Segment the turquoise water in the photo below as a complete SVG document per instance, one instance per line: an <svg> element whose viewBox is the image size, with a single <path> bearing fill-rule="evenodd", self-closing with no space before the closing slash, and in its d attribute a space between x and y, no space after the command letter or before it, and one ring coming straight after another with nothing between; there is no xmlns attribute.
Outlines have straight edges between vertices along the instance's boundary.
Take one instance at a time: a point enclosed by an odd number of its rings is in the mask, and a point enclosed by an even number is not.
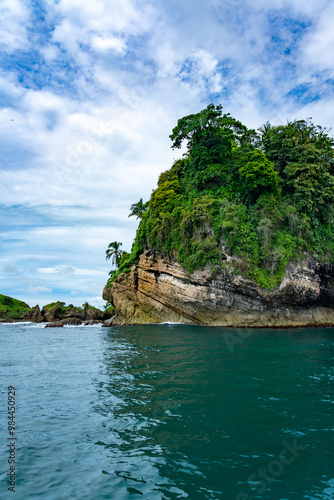
<svg viewBox="0 0 334 500"><path fill-rule="evenodd" d="M80 327L45 329L38 324L0 325L1 349L1 414L0 499L108 499L125 500L196 499L237 500L262 499L281 500L334 498L333 442L334 426L334 329L268 330L241 331L180 325L157 325L118 328ZM6 476L8 472L7 389L9 385L16 388L16 494L7 490ZM234 344L232 333L239 341Z"/></svg>

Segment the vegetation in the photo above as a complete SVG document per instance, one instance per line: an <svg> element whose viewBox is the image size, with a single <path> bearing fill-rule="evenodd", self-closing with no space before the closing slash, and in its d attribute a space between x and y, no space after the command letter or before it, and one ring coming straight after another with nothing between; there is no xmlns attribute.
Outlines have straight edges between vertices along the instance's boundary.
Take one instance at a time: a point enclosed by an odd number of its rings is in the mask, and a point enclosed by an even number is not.
<svg viewBox="0 0 334 500"><path fill-rule="evenodd" d="M131 205L131 209L130 207L131 212L128 217L135 216L136 216L136 219L142 219L142 218L148 207L148 202L144 203L142 198L136 203Z"/></svg>
<svg viewBox="0 0 334 500"><path fill-rule="evenodd" d="M104 311L105 313L114 314L114 306L107 302L104 306Z"/></svg>
<svg viewBox="0 0 334 500"><path fill-rule="evenodd" d="M121 259L123 252L120 248L123 244L120 242L115 241L115 242L110 243L106 252L106 260L107 260L111 259L112 263L112 264L116 264L117 267Z"/></svg>
<svg viewBox="0 0 334 500"><path fill-rule="evenodd" d="M65 302L63 302L57 301L59 302L54 302L47 304L43 306L45 310L49 311L53 309L57 306L57 307L59 306L63 309L65 310L66 309L65 304Z"/></svg>
<svg viewBox="0 0 334 500"><path fill-rule="evenodd" d="M5 295L0 294L0 320L12 320L21 319L23 314L30 310L30 306L23 302Z"/></svg>
<svg viewBox="0 0 334 500"><path fill-rule="evenodd" d="M228 114L222 114L222 106L210 104L204 111L181 118L171 134L172 148L180 148L185 140L187 144L187 153L173 164L171 168L160 175L157 187L146 204L140 203L147 208L139 213L140 222L131 253L120 264L117 273L109 280L110 284L120 272L127 271L146 247L174 257L191 272L209 263L213 271L224 266L224 251L235 258L233 264L235 273L240 272L256 280L263 287L272 288L280 282L287 264L290 260L303 258L306 254L331 264L334 260L333 200L334 190L334 141L328 130L312 123L311 119L289 122L285 125L274 126L267 123L257 131L251 130ZM131 206L132 215L138 215L134 208L137 204Z"/></svg>

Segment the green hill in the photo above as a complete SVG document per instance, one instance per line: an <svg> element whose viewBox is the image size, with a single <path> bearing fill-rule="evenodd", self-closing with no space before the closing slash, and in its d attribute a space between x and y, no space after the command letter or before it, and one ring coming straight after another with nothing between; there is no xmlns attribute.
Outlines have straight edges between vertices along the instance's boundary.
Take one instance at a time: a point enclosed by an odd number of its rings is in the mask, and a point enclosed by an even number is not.
<svg viewBox="0 0 334 500"><path fill-rule="evenodd" d="M181 118L171 134L172 148L179 148L187 142L187 153L168 170L160 175L158 185L140 214L140 222L131 254L109 281L110 284L120 272L126 272L146 247L171 256L181 263L191 272L209 263L212 267L212 272L224 266L224 251L239 258L235 272L253 278L263 287L272 289L281 281L287 262L294 259L301 260L306 254L331 265L334 259L333 203L334 185L334 141L328 130L313 124L310 119L300 120L277 126L267 123L258 130L251 130L228 114L222 114L222 106L211 104L201 112Z"/></svg>
<svg viewBox="0 0 334 500"><path fill-rule="evenodd" d="M5 295L0 294L0 320L11 320L22 319L22 313L26 312L31 309L27 304L23 302Z"/></svg>

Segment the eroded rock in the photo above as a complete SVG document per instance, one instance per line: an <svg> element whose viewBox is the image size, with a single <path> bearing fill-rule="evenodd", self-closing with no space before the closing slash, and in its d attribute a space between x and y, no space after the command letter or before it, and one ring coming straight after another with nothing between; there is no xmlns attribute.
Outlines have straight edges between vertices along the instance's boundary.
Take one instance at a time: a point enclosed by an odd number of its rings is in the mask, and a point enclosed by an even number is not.
<svg viewBox="0 0 334 500"><path fill-rule="evenodd" d="M44 317L41 312L39 305L36 305L36 306L32 308L23 315L23 316L25 320L37 323L44 322Z"/></svg>
<svg viewBox="0 0 334 500"><path fill-rule="evenodd" d="M308 257L302 262L293 262L288 265L282 282L272 291L261 288L255 281L235 273L231 264L213 275L210 265L191 274L176 261L147 250L141 256L138 265L133 267L129 273L119 275L111 287L104 289L103 298L114 305L117 317L112 324L131 324L154 323L169 321L221 326L285 327L334 325L334 288L333 284L334 270ZM231 261L232 257L226 256Z"/></svg>
<svg viewBox="0 0 334 500"><path fill-rule="evenodd" d="M82 323L82 321L76 317L70 317L62 320L63 325L81 325Z"/></svg>

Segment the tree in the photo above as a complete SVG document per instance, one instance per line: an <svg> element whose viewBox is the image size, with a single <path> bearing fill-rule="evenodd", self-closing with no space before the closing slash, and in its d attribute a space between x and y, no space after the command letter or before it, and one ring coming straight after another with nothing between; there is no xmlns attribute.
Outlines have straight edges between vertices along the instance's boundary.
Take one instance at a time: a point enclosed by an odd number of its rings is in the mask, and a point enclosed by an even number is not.
<svg viewBox="0 0 334 500"><path fill-rule="evenodd" d="M318 158L328 163L332 172L334 169L334 153L333 149L334 143L334 139L329 136L329 130L320 126L313 124L310 118L306 120L296 120L285 125L273 126L268 122L259 129L261 136L261 146L267 158L275 164L275 169L284 176L284 170L291 162L298 163L303 156L308 153L309 148L317 151Z"/></svg>
<svg viewBox="0 0 334 500"><path fill-rule="evenodd" d="M112 264L116 264L117 268L120 262L123 252L120 248L122 245L122 243L116 241L111 243L110 243L106 252L106 260L112 259Z"/></svg>
<svg viewBox="0 0 334 500"><path fill-rule="evenodd" d="M228 114L222 115L222 105L209 104L207 108L196 114L192 114L179 119L176 127L172 130L172 134L169 136L173 143L171 149L180 148L184 140L188 140L188 147L190 151L198 143L213 136L220 129L231 130L233 134L241 138L247 129L241 122L236 120Z"/></svg>
<svg viewBox="0 0 334 500"><path fill-rule="evenodd" d="M130 207L131 212L128 217L135 216L136 216L136 219L141 219L146 211L148 207L148 203L143 203L143 199L142 198L136 203L131 205L131 209Z"/></svg>
<svg viewBox="0 0 334 500"><path fill-rule="evenodd" d="M263 152L257 149L244 155L242 159L244 163L242 167L240 167L239 172L245 183L245 190L253 195L258 196L267 191L275 191L278 186L278 175L274 168L274 164L267 159Z"/></svg>
<svg viewBox="0 0 334 500"><path fill-rule="evenodd" d="M186 162L183 169L189 190L205 189L209 187L216 186L221 183L222 177L227 170L233 170L233 163L232 158L235 151L239 149L244 152L254 149L258 137L255 131L247 129L241 122L236 120L228 114L222 114L222 105L209 104L207 108L196 114L191 114L180 119L170 135L172 142L172 149L181 148L183 142L187 140L188 153Z"/></svg>

